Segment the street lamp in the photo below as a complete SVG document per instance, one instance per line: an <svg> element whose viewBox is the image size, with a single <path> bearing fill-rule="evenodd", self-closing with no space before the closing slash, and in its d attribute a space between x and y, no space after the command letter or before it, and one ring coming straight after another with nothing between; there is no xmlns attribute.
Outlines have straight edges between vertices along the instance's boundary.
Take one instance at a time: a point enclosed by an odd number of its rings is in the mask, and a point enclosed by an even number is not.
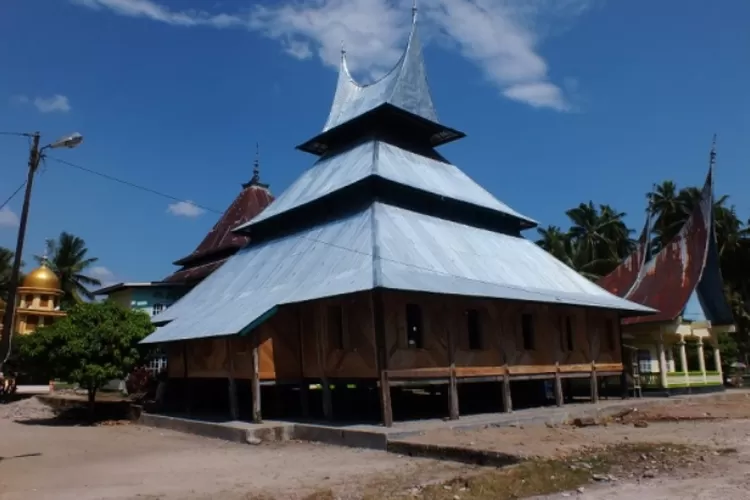
<svg viewBox="0 0 750 500"><path fill-rule="evenodd" d="M25 192L21 214L13 263L8 290L8 296L5 313L3 319L3 327L0 339L0 372L10 355L11 349L11 339L13 334L17 291L24 243L31 195L34 176L44 155L44 151L48 149L66 148L73 149L82 143L84 137L78 133L74 133L40 148L40 132L33 133L23 133L18 135L30 137L32 141L28 163L28 171Z"/></svg>

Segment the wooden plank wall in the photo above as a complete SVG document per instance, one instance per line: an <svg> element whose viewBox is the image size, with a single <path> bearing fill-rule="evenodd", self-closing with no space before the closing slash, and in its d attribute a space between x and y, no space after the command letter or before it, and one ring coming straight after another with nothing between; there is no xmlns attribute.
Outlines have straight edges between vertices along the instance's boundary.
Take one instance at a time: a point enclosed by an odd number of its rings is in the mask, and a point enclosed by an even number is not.
<svg viewBox="0 0 750 500"><path fill-rule="evenodd" d="M390 291L383 292L388 369L391 376L399 378L444 377L448 372L448 331L453 330L456 346L455 364L457 377L502 375L507 371L512 375L554 373L559 368L560 372L590 372L593 360L599 372L622 370L616 313L603 310ZM252 371L251 352L253 342L260 341L260 380L297 381L302 378L378 378L371 293L364 292L345 296L283 307L252 335L240 337L204 339L187 342L188 377L205 378L228 377L229 362L233 360L235 379L250 379ZM406 331L406 304L418 304L422 312L424 344L422 349L408 348ZM328 334L326 309L332 305L342 306L345 344L343 349L338 348ZM183 343L167 346L169 377L184 377ZM482 350L470 350L466 312L470 308L479 312ZM521 329L521 314L531 314L534 319L534 350L524 350ZM574 335L572 351L560 341L566 316L571 318ZM613 346L606 336L608 320L612 326ZM233 358L227 356L227 345Z"/></svg>

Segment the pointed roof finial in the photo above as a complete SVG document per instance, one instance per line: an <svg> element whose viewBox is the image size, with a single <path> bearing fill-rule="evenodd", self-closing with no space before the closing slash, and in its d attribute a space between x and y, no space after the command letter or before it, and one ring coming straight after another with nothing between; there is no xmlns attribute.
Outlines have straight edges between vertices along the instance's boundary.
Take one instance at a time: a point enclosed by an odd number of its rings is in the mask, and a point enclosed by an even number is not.
<svg viewBox="0 0 750 500"><path fill-rule="evenodd" d="M342 58L346 55L345 42L343 38L341 40L341 47L340 49Z"/></svg>
<svg viewBox="0 0 750 500"><path fill-rule="evenodd" d="M710 169L713 170L716 160L716 149L717 135L715 134L714 133L712 141L712 145L710 153Z"/></svg>
<svg viewBox="0 0 750 500"><path fill-rule="evenodd" d="M259 152L259 144L260 143L256 142L256 149L254 162L253 167L253 176L251 182L255 184L259 183L260 179L260 175Z"/></svg>
<svg viewBox="0 0 750 500"><path fill-rule="evenodd" d="M49 251L51 248L53 243L53 239L48 238L46 239L45 240L45 245L42 257L42 261L41 264L42 266L46 266L48 262L49 258Z"/></svg>
<svg viewBox="0 0 750 500"><path fill-rule="evenodd" d="M417 0L413 0L412 11L412 19L414 20L416 17L418 8L417 7Z"/></svg>

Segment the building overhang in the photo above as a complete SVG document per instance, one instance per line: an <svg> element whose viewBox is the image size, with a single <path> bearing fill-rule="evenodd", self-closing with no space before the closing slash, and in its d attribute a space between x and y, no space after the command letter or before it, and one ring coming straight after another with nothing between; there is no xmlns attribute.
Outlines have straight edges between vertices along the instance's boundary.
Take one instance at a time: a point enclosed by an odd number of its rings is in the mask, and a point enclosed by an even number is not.
<svg viewBox="0 0 750 500"><path fill-rule="evenodd" d="M173 288L182 286L182 283L173 283L161 281L156 281L154 282L125 282L119 283L93 291L93 295L107 295L129 289L161 288Z"/></svg>
<svg viewBox="0 0 750 500"><path fill-rule="evenodd" d="M297 149L318 156L322 156L331 150L346 144L351 144L364 135L380 130L394 131L403 129L407 137L412 137L433 148L465 137L464 133L437 123L399 108L389 103L385 103L355 118L326 131L297 146Z"/></svg>

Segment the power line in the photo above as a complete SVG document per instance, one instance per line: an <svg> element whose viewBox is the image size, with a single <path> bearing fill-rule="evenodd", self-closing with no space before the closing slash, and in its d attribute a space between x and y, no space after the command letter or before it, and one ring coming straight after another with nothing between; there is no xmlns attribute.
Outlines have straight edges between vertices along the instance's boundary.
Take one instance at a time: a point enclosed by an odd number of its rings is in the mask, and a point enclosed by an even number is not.
<svg viewBox="0 0 750 500"><path fill-rule="evenodd" d="M23 189L26 184L25 180L0 206L0 210L1 210L19 193L21 189Z"/></svg>
<svg viewBox="0 0 750 500"><path fill-rule="evenodd" d="M31 134L26 133L14 132L8 132L0 131L0 135L11 136L23 136L27 137Z"/></svg>
<svg viewBox="0 0 750 500"><path fill-rule="evenodd" d="M54 157L46 157L49 159L65 165L111 181L119 183L123 185L174 201L183 202L187 200L184 198L179 198L151 188L125 180L79 165ZM224 212L195 203L191 201L189 203L197 207L207 211L221 215Z"/></svg>

